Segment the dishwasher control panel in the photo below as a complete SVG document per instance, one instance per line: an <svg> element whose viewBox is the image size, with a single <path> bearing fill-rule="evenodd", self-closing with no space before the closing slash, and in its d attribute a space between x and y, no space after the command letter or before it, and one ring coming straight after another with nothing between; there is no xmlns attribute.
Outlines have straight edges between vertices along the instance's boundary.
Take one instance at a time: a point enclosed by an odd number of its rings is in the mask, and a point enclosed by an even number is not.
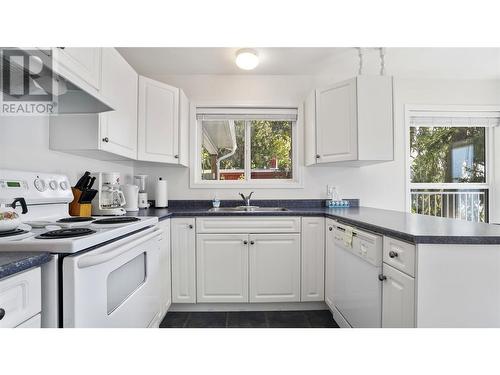
<svg viewBox="0 0 500 375"><path fill-rule="evenodd" d="M383 240L382 236L358 229L358 228L338 223L334 226L334 240L337 245L350 252L362 258L368 262L376 266L380 266L382 264L383 250Z"/></svg>

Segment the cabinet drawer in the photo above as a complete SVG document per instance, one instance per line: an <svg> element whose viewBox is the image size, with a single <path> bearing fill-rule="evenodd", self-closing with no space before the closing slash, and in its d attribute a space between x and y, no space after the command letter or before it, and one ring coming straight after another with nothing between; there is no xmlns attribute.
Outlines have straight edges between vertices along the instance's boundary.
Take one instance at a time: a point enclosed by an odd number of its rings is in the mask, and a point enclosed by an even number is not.
<svg viewBox="0 0 500 375"><path fill-rule="evenodd" d="M383 261L388 264L401 271L413 277L414 277L415 273L415 256L416 250L415 245L405 242L388 237L384 237L383 257Z"/></svg>
<svg viewBox="0 0 500 375"><path fill-rule="evenodd" d="M39 267L10 277L0 282L0 309L3 309L5 313L3 317L0 321L0 327L5 327L10 328L15 327L37 314L41 311L41 272Z"/></svg>
<svg viewBox="0 0 500 375"><path fill-rule="evenodd" d="M242 217L218 218L213 217L209 218L196 218L196 227L197 233L300 233L300 217L264 217L254 218Z"/></svg>

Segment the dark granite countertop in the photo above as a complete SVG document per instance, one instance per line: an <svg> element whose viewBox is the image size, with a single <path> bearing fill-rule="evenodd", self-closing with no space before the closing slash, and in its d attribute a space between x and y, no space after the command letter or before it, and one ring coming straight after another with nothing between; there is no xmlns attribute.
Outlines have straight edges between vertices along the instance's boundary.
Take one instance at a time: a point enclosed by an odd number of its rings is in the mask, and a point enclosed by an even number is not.
<svg viewBox="0 0 500 375"><path fill-rule="evenodd" d="M289 211L271 212L210 212L208 207L199 204L195 204L190 208L184 205L167 208L153 208L141 210L137 213L129 213L130 216L156 216L161 220L173 217L226 216L322 216L334 219L344 223L381 234L390 236L414 243L431 244L500 244L500 226L482 223L475 223L459 220L435 217L410 213L366 207L357 207L328 209L315 204L311 207L292 207L285 205L280 206L289 208Z"/></svg>
<svg viewBox="0 0 500 375"><path fill-rule="evenodd" d="M49 253L13 252L0 252L0 279L4 278L23 271L27 270L31 268L40 266L48 262L51 258Z"/></svg>

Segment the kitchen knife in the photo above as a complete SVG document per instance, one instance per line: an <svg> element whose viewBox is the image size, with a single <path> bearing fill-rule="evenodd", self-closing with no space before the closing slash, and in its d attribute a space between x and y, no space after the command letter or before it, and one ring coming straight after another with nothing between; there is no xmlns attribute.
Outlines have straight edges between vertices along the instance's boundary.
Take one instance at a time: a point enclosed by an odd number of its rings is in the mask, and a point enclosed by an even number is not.
<svg viewBox="0 0 500 375"><path fill-rule="evenodd" d="M87 170L82 177L78 180L74 187L75 188L81 190L82 190L84 186L83 184L84 182L90 174L89 170L88 172Z"/></svg>
<svg viewBox="0 0 500 375"><path fill-rule="evenodd" d="M89 174L83 181L81 186L80 189L80 190L85 191L87 188L86 187L88 184L91 178Z"/></svg>
<svg viewBox="0 0 500 375"><path fill-rule="evenodd" d="M96 179L96 177L92 177L90 180L90 182L88 184L87 189L89 189L89 191L92 187Z"/></svg>

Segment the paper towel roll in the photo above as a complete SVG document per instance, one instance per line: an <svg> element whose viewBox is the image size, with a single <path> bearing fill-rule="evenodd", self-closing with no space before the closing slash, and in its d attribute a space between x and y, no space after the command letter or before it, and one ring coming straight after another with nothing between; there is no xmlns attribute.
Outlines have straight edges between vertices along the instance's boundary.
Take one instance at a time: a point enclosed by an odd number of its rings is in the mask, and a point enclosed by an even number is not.
<svg viewBox="0 0 500 375"><path fill-rule="evenodd" d="M166 207L168 207L168 196L167 181L162 179L160 176L156 184L155 195L155 207L161 208Z"/></svg>

